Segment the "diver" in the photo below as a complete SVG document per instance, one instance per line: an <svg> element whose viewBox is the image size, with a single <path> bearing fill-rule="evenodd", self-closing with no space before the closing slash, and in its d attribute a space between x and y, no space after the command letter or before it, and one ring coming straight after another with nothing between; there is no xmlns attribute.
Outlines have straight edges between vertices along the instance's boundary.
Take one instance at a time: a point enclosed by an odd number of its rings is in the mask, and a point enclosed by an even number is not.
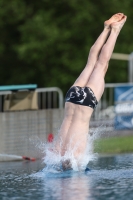
<svg viewBox="0 0 133 200"><path fill-rule="evenodd" d="M105 83L104 78L107 71L110 58L114 49L117 38L125 22L126 22L127 16L122 13L118 13L113 15L110 19L104 22L104 28L102 32L90 50L86 66L85 67L80 75L68 91L66 95L65 102L65 111L64 118L62 124L60 128L58 137L54 144L53 149L54 153L59 153L63 157L68 150L73 152L73 155L77 162L80 167L80 161L85 151L87 144L87 139L89 131L89 124L93 111L96 107L104 91ZM62 168L65 170L71 168L71 161L68 159L62 161Z"/></svg>

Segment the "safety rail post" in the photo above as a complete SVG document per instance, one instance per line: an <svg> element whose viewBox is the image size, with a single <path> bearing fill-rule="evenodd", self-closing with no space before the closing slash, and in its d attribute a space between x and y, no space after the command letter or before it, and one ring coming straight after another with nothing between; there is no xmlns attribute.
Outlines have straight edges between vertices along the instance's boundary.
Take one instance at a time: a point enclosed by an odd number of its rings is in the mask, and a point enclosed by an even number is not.
<svg viewBox="0 0 133 200"><path fill-rule="evenodd" d="M3 101L4 95L7 95L12 93L12 91L0 91L0 112L4 111L3 110Z"/></svg>
<svg viewBox="0 0 133 200"><path fill-rule="evenodd" d="M131 83L133 83L133 51L129 56L129 60L128 73L128 81Z"/></svg>

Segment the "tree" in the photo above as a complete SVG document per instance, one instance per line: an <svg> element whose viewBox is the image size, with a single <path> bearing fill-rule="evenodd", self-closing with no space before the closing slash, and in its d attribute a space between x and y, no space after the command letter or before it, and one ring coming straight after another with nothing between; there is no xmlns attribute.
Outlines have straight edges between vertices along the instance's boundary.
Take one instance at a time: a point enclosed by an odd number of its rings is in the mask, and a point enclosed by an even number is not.
<svg viewBox="0 0 133 200"><path fill-rule="evenodd" d="M96 1L78 0L55 0L57 1L41 0L38 1L34 0L30 1L22 0L11 0L8 2L5 0L0 0L0 30L1 34L0 41L0 68L1 76L0 83L1 85L14 84L20 84L37 83L39 87L59 86L65 93L67 90L73 83L84 67L86 63L90 47L103 29L103 24L104 20L109 18L113 14L120 11L125 13L129 16L127 22L119 37L114 52L129 53L133 50L133 45L130 41L132 36L132 26L131 18L132 12L132 0L127 1L123 0L119 3L114 0L110 1L103 0L103 1L94 0ZM126 62L111 61L110 64L109 70L106 77L106 82L121 82L126 81L127 66ZM120 63L121 66L117 67ZM114 67L115 69L115 76L114 73Z"/></svg>

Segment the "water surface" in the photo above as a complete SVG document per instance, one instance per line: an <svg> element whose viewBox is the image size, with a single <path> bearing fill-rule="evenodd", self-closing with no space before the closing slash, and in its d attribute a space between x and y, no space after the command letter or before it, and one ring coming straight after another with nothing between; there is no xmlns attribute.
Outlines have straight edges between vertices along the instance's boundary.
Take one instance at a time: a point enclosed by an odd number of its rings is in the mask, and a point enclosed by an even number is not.
<svg viewBox="0 0 133 200"><path fill-rule="evenodd" d="M73 200L77 199L84 200L90 199L91 200L101 200L106 199L110 200L114 199L121 200L129 199L133 199L133 154L126 154L124 155L99 156L93 161L89 162L89 167L92 171L84 172L69 171L65 172L58 172L54 170L47 171L43 170L44 166L41 161L31 162L23 161L25 162L0 162L0 200L7 200L9 199L14 200L18 199L47 200Z"/></svg>

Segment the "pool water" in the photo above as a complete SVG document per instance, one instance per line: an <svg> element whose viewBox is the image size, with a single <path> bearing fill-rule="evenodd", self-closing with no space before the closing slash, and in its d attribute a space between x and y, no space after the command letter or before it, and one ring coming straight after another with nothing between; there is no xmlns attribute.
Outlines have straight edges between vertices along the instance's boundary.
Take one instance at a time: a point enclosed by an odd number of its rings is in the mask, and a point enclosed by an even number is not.
<svg viewBox="0 0 133 200"><path fill-rule="evenodd" d="M73 171L61 172L53 170L47 171L43 170L44 166L41 161L31 162L27 161L19 162L0 162L0 200L17 200L15 199L25 200L29 199L36 200L77 200L75 199L84 200L104 200L106 199L111 200L116 199L118 200L133 199L133 154L125 154L123 155L97 156L97 158L89 163L89 167L91 170L87 172L82 171L80 172Z"/></svg>

